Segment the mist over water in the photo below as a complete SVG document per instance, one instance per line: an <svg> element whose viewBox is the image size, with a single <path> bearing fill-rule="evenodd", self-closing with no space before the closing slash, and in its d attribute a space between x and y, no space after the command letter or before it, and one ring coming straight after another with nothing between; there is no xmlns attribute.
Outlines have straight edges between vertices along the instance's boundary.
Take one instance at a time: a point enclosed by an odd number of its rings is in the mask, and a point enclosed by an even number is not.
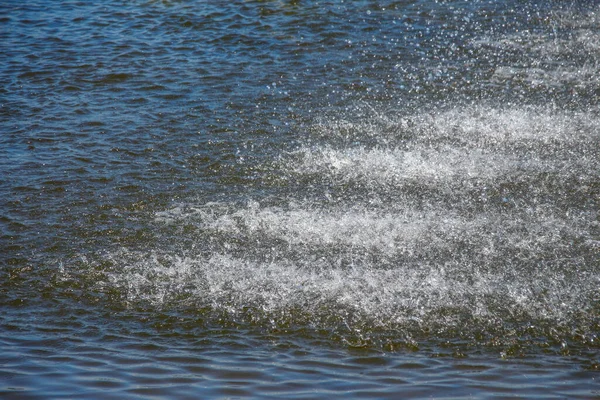
<svg viewBox="0 0 600 400"><path fill-rule="evenodd" d="M407 383L414 398L449 393L458 396L506 394L519 385L530 398L544 392L578 399L598 395L591 374L599 368L600 298L600 72L600 9L595 2L428 1L332 2L236 1L220 5L163 1L87 4L65 1L46 6L37 3L0 5L0 257L0 349L0 375L9 381L0 391L8 395L39 394L50 389L66 397L89 395L103 385L87 369L97 367L116 396L206 395L216 397L323 396L335 385L349 388L350 397L392 397ZM55 359L63 360L76 374L56 373ZM40 384L28 377L31 370L40 372ZM320 378L310 378L306 369L317 368ZM441 381L430 387L422 383L433 376ZM464 378L459 368L481 375ZM534 384L522 376L539 374ZM513 365L525 369L508 376Z"/></svg>

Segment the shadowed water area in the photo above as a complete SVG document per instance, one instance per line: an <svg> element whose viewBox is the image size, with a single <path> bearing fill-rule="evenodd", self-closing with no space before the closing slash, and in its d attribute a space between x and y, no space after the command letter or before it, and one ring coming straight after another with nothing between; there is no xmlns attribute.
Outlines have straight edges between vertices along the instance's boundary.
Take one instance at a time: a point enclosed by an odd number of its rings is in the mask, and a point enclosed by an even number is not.
<svg viewBox="0 0 600 400"><path fill-rule="evenodd" d="M233 1L25 2L9 0L0 3L0 397L9 399L50 398L594 398L600 396L600 105L600 3L553 1Z"/></svg>

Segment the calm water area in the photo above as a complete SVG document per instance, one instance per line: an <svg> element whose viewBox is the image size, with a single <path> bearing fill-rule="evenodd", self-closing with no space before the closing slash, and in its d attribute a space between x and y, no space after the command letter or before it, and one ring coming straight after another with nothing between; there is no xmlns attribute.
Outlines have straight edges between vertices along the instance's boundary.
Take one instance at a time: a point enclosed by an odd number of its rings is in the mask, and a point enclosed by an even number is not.
<svg viewBox="0 0 600 400"><path fill-rule="evenodd" d="M600 1L396 0L70 1L0 1L0 399L295 398L600 399Z"/></svg>

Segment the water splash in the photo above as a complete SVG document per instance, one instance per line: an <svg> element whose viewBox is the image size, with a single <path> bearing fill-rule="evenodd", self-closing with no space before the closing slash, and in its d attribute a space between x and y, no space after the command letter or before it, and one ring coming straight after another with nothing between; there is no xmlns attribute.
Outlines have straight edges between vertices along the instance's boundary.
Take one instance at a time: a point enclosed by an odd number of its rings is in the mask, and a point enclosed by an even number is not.
<svg viewBox="0 0 600 400"><path fill-rule="evenodd" d="M427 116L408 116L372 122L323 122L312 128L322 147L310 144L273 161L283 188L298 182L325 190L288 193L285 198L253 200L244 205L224 202L200 204L188 203L156 214L154 223L168 230L185 226L195 245L179 251L166 248L147 252L122 249L106 257L111 265L96 288L117 288L126 304L151 304L155 307L181 307L205 311L219 319L268 327L299 326L328 332L351 342L399 340L409 344L419 337L479 338L549 336L551 332L563 340L576 330L588 345L597 333L600 278L598 267L600 244L598 216L598 121L592 112L554 112L538 108L505 109L477 107L453 109Z"/></svg>
<svg viewBox="0 0 600 400"><path fill-rule="evenodd" d="M570 340L583 346L597 346L600 323L600 227L598 212L600 197L600 111L597 104L597 10L582 14L567 10L536 21L531 29L463 35L452 41L452 52L435 47L436 62L416 65L413 77L401 68L409 94L417 96L429 80L432 99L441 91L462 98L461 102L402 107L359 101L312 118L294 134L299 145L279 148L275 139L263 154L258 145L245 147L236 162L228 165L227 188L247 183L249 189L215 202L191 199L155 214L152 228L162 237L147 248L111 250L61 271L61 275L82 278L91 292L103 294L125 307L181 308L215 324L249 324L262 329L312 330L349 343L382 346L399 342L412 347L418 341L468 340L487 344L517 342L545 344ZM511 99L506 105L479 99L501 92ZM463 65L477 55L476 73L472 74Z"/></svg>

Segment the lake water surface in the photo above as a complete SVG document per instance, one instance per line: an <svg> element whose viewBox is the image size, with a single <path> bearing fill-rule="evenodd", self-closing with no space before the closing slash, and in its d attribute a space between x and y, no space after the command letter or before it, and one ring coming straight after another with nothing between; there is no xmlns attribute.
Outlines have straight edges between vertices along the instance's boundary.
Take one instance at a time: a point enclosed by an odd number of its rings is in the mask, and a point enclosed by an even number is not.
<svg viewBox="0 0 600 400"><path fill-rule="evenodd" d="M63 398L599 398L600 386L600 3L593 1L257 1L6 1L0 3L0 397L8 399Z"/></svg>

